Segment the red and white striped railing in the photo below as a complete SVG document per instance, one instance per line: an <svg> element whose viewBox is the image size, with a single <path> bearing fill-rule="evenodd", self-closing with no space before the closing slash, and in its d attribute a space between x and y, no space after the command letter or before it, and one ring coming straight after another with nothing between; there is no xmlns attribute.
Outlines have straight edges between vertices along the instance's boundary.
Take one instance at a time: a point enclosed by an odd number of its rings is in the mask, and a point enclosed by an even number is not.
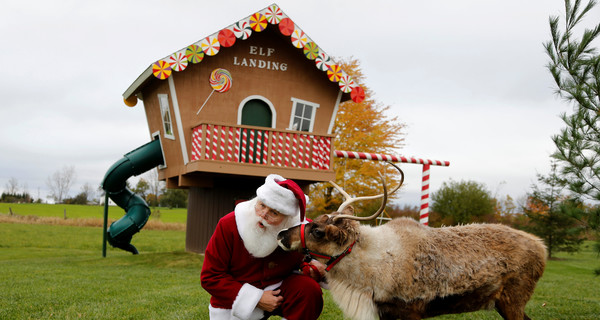
<svg viewBox="0 0 600 320"><path fill-rule="evenodd" d="M232 126L213 124L203 124L193 129L192 138L192 153L191 160L209 160L258 164L284 167L301 168L317 170L330 170L331 154L331 136L322 136L305 133L266 129L259 129L255 127L243 126Z"/></svg>
<svg viewBox="0 0 600 320"><path fill-rule="evenodd" d="M428 226L429 216L429 191L430 169L430 165L443 166L449 166L451 162L447 161L432 160L392 155L390 155L369 153L335 150L334 155L339 158L345 158L369 160L385 161L406 163L423 164L421 196L420 219L420 223Z"/></svg>

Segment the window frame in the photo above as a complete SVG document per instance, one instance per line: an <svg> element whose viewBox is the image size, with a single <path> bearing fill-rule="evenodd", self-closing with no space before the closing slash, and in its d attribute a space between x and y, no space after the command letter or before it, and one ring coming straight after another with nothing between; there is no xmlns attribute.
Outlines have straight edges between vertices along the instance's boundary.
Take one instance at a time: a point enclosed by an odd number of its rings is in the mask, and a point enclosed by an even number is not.
<svg viewBox="0 0 600 320"><path fill-rule="evenodd" d="M320 104L292 97L291 100L293 104L292 107L289 125L288 130L293 130L294 121L296 117L296 111L299 104L307 105L312 107L312 110L309 121L309 131L301 131L302 123L300 121L300 127L296 129L296 131L309 132L313 132L314 128L315 118L317 109L320 107ZM308 120L302 116L300 118L303 120ZM304 109L302 113L304 114Z"/></svg>
<svg viewBox="0 0 600 320"><path fill-rule="evenodd" d="M173 124L173 118L170 111L169 96L168 94L157 94L159 104L160 116L162 126L164 134L164 137L175 141L174 129ZM169 123L171 133L169 134L165 125L166 121L165 120L165 111L168 115L168 120L169 118L168 125ZM162 104L165 103L166 105Z"/></svg>

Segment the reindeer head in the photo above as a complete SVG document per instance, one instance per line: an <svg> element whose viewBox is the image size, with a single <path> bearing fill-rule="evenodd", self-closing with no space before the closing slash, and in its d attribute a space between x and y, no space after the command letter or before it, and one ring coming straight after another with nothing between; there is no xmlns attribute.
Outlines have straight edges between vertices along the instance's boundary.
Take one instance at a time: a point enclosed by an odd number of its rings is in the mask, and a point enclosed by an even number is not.
<svg viewBox="0 0 600 320"><path fill-rule="evenodd" d="M382 195L371 197L352 198L345 192L341 190L347 199L341 206L342 212L335 212L331 214L321 215L308 224L298 226L282 231L278 234L278 242L280 247L288 251L304 251L316 258L325 259L329 259L328 265L337 257L347 252L358 238L359 232L359 223L356 221L367 221L373 219L383 212L387 201L387 188L383 177L380 173L384 191ZM358 217L354 215L354 210L350 203L359 200L377 198L375 197L383 197L382 203L379 209L372 215L367 217ZM402 179L399 186L392 191L397 191L403 181L404 177L402 172L399 168L395 166L402 174ZM335 188L340 188L334 184Z"/></svg>

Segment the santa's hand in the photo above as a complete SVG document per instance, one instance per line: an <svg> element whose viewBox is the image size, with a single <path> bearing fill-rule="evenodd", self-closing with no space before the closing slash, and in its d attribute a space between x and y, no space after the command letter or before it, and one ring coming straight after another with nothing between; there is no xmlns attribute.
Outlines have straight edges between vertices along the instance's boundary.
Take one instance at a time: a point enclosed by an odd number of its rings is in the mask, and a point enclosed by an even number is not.
<svg viewBox="0 0 600 320"><path fill-rule="evenodd" d="M264 291L262 296L259 302L258 303L257 307L268 312L272 312L273 311L280 306L283 300L283 297L279 296L280 290L276 290L272 291L268 290Z"/></svg>
<svg viewBox="0 0 600 320"><path fill-rule="evenodd" d="M310 272L310 276L317 281L320 281L325 274L326 265L314 259L309 262L310 267L311 265Z"/></svg>

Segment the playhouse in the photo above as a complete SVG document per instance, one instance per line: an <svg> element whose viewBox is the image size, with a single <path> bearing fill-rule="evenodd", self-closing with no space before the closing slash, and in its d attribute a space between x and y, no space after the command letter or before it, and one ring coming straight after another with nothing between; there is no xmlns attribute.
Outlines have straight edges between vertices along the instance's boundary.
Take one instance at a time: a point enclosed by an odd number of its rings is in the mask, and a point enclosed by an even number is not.
<svg viewBox="0 0 600 320"><path fill-rule="evenodd" d="M126 105L134 106L141 100L146 115L149 131L153 141L159 140L164 163L158 167L159 179L166 181L167 188L189 188L186 242L186 250L202 253L220 217L233 210L236 202L252 198L257 187L261 185L268 174L275 173L294 180L303 188L314 182L332 180L335 174L331 168L334 138L332 130L339 104L351 99L357 102L364 100L364 91L277 6L273 4L154 62L125 90L123 97Z"/></svg>

